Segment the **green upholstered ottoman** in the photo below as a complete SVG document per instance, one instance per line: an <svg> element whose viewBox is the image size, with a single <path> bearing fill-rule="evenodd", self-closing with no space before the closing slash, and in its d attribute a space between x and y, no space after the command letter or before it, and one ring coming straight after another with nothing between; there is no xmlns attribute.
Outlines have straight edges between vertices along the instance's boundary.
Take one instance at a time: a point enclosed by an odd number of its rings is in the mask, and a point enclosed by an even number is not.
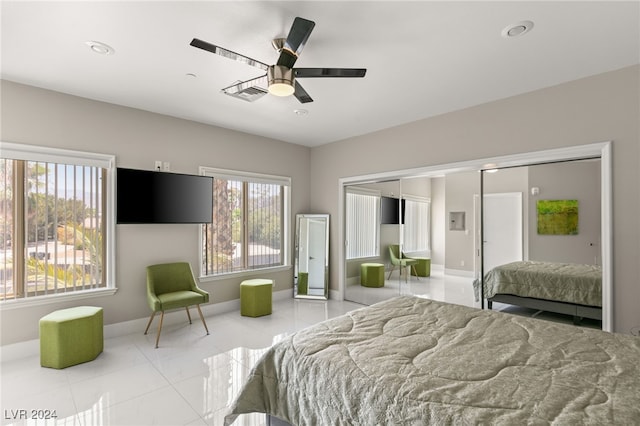
<svg viewBox="0 0 640 426"><path fill-rule="evenodd" d="M103 309L99 307L82 306L55 311L41 318L39 322L40 344L40 354L41 366L59 369L94 360L103 350Z"/></svg>
<svg viewBox="0 0 640 426"><path fill-rule="evenodd" d="M300 272L298 277L297 292L298 295L307 295L308 291L308 273L306 272Z"/></svg>
<svg viewBox="0 0 640 426"><path fill-rule="evenodd" d="M242 281L240 285L241 312L241 316L256 317L272 314L272 291L273 281L269 279L251 279Z"/></svg>
<svg viewBox="0 0 640 426"><path fill-rule="evenodd" d="M384 287L384 264L378 263L362 263L361 266L361 285L367 287Z"/></svg>
<svg viewBox="0 0 640 426"><path fill-rule="evenodd" d="M415 257L411 257L419 262L415 266L415 273L413 268L411 271L411 275L416 275L422 277L430 277L431 262L431 258Z"/></svg>

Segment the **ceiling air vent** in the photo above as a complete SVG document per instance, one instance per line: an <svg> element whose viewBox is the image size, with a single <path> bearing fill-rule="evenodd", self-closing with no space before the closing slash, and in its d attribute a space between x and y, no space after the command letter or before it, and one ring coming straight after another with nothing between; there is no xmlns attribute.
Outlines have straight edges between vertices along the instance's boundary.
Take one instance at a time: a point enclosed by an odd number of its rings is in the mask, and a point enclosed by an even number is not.
<svg viewBox="0 0 640 426"><path fill-rule="evenodd" d="M226 88L222 89L222 92L230 96L244 100L250 102L256 101L268 93L268 90L264 88L255 84L259 82L256 79L245 82L237 83L233 85ZM264 81L266 87L267 85L266 77Z"/></svg>

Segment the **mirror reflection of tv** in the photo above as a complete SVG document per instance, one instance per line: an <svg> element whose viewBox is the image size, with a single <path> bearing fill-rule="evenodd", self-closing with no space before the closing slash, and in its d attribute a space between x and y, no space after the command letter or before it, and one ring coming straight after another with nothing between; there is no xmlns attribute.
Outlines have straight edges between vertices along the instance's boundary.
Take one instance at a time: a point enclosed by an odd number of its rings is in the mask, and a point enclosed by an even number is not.
<svg viewBox="0 0 640 426"><path fill-rule="evenodd" d="M382 196L381 199L381 224L404 224L405 202L404 198L402 201L402 223L400 220L400 200L397 198Z"/></svg>
<svg viewBox="0 0 640 426"><path fill-rule="evenodd" d="M212 200L213 192L213 178L208 176L191 175L156 171L117 168L116 182L117 224L199 224L212 222L213 204Z"/></svg>

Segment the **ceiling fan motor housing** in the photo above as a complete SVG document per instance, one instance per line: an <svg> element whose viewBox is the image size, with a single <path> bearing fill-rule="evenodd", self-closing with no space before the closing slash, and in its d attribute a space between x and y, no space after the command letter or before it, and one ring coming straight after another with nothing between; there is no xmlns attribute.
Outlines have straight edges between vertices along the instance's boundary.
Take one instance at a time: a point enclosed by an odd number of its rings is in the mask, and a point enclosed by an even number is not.
<svg viewBox="0 0 640 426"><path fill-rule="evenodd" d="M277 65L273 65L268 67L267 73L269 88L269 92L278 96L290 96L295 90L295 78L293 69L283 66Z"/></svg>

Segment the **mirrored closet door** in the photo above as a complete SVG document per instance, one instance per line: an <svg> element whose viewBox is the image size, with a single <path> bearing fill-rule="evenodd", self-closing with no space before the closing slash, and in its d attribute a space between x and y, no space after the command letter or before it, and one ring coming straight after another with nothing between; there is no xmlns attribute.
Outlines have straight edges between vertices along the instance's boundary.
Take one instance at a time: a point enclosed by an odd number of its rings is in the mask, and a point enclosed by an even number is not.
<svg viewBox="0 0 640 426"><path fill-rule="evenodd" d="M468 162L388 173L344 179L343 224L340 235L344 237L339 268L342 290L346 300L368 305L398 295L408 294L476 307L488 307L488 298L476 294L474 283L497 266L517 262L548 262L582 265L588 268L600 291L592 300L569 303L570 312L563 306L540 305L537 300L531 305L496 299L492 300L492 308L532 316L565 315L561 320L611 330L611 294L612 290L610 240L611 236L611 189L610 146L607 142L562 149L520 154ZM539 227L541 214L568 200L563 210L573 215L577 225L563 225L562 235L550 235ZM412 218L414 202L428 202L427 232L422 232ZM390 250L393 246L398 259L419 258L418 264L396 266ZM428 240L421 244L421 234Z"/></svg>
<svg viewBox="0 0 640 426"><path fill-rule="evenodd" d="M428 293L426 286L431 269L431 179L427 177L414 177L351 185L345 188L345 265L346 276L345 299L367 305L402 294Z"/></svg>
<svg viewBox="0 0 640 426"><path fill-rule="evenodd" d="M486 296L491 308L527 316L534 316L559 322L573 322L582 326L602 328L601 197L601 159L589 159L497 169L482 172L483 191L482 208L482 254ZM509 283L518 283L517 287L506 288L506 282L498 277L509 275Z"/></svg>

